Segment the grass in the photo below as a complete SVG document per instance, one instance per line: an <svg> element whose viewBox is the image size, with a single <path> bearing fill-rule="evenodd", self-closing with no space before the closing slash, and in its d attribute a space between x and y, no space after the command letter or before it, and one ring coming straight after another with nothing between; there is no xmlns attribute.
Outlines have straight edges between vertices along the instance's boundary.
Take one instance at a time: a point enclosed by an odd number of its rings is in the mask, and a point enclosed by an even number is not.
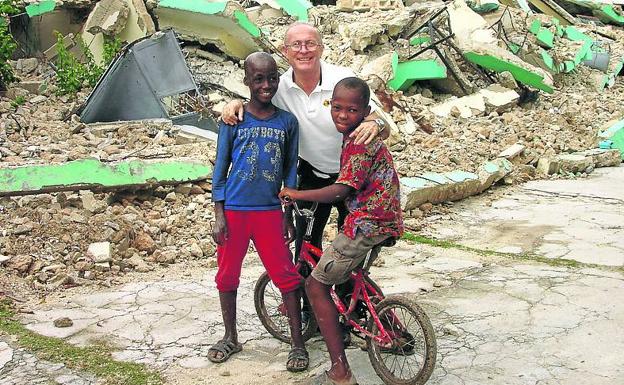
<svg viewBox="0 0 624 385"><path fill-rule="evenodd" d="M64 364L70 368L90 372L107 385L162 385L163 380L159 373L155 372L140 364L116 361L112 359L110 348L102 344L86 347L78 347L70 344L61 339L43 336L29 330L15 319L15 315L9 302L4 301L0 303L0 332L14 336L19 346L34 354L41 359Z"/></svg>
<svg viewBox="0 0 624 385"><path fill-rule="evenodd" d="M439 248L450 249L455 249L475 253L484 256L492 256L508 258L520 260L530 260L554 266L574 267L605 268L605 266L601 265L585 263L570 259L560 258L550 258L536 254L530 253L519 253L521 254L500 252L491 250L474 248L449 241L435 239L406 232L401 239L414 243L424 244ZM616 270L623 270L621 267Z"/></svg>

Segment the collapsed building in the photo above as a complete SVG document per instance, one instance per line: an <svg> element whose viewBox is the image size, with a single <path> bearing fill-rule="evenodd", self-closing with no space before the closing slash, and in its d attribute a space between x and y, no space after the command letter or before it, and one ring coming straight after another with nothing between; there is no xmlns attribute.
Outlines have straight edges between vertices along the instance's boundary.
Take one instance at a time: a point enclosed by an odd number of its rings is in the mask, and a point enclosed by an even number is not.
<svg viewBox="0 0 624 385"><path fill-rule="evenodd" d="M417 229L422 212L432 210L432 204L461 199L484 191L498 181L513 183L537 177L579 177L596 168L621 163L624 146L624 125L622 68L624 63L624 15L620 6L585 0L498 0L463 1L339 0L330 5L314 5L304 0L261 0L256 2L168 0L28 1L17 4L24 12L2 19L19 45L11 64L18 78L1 94L0 112L0 265L10 273L28 277L37 288L48 289L109 279L128 271L149 271L156 265L207 257L215 267L215 247L211 239L210 165L215 153L216 122L226 101L247 96L241 63L247 54L261 49L273 54L282 68L288 67L279 50L287 26L298 19L318 26L323 38L325 61L349 67L368 82L393 129L388 142L401 177L407 225ZM70 95L57 95L56 79L58 48L57 30L66 46L78 56L83 46L96 62L104 60L107 39L118 38L125 44L93 88Z"/></svg>

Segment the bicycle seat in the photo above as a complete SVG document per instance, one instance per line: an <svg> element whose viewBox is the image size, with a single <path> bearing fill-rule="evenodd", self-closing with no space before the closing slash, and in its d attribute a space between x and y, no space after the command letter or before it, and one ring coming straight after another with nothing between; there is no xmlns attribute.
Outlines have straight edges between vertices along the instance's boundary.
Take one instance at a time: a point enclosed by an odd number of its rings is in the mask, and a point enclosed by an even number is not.
<svg viewBox="0 0 624 385"><path fill-rule="evenodd" d="M391 247L395 245L397 241L398 240L394 237L390 237L388 238L376 245L377 248L377 246L382 247Z"/></svg>

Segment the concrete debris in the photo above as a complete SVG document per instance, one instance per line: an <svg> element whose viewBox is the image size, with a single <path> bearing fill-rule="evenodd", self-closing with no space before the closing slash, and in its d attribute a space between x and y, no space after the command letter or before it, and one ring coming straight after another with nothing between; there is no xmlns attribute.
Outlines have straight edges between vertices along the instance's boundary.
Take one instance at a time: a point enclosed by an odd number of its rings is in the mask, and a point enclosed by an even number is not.
<svg viewBox="0 0 624 385"><path fill-rule="evenodd" d="M367 11L371 9L377 9L386 10L405 7L402 0L336 0L336 6L339 11L353 12L358 11Z"/></svg>
<svg viewBox="0 0 624 385"><path fill-rule="evenodd" d="M258 40L260 36L260 30L249 18L241 5L232 1L208 2L180 2L173 0L160 0L156 9L160 29L172 28L185 39L198 42L202 44L213 44L228 55L243 60L248 54L262 49Z"/></svg>
<svg viewBox="0 0 624 385"><path fill-rule="evenodd" d="M506 159L500 158L494 161L486 163L479 168L478 174L461 171L455 171L442 174L436 173L426 173L417 177L405 178L401 178L401 192L402 196L401 201L403 211L413 210L425 203L435 204L447 201L456 201L481 192L485 190L511 172L513 168L512 164Z"/></svg>
<svg viewBox="0 0 624 385"><path fill-rule="evenodd" d="M511 108L518 101L520 96L516 91L508 89L498 85L493 85L481 90L474 94L450 100L434 106L430 108L431 112L440 117L447 117L453 113L453 116L467 118L474 116L478 116L495 111L501 113Z"/></svg>
<svg viewBox="0 0 624 385"><path fill-rule="evenodd" d="M109 189L126 189L130 187L147 187L151 186L173 184L206 179L211 176L211 166L188 160L145 161L135 160L112 163L103 163L94 159L84 159L57 165L43 165L0 168L0 196L8 196L34 194L45 192L72 191L84 189L104 190ZM89 211L99 210L95 203L89 203Z"/></svg>
<svg viewBox="0 0 624 385"><path fill-rule="evenodd" d="M143 1L139 0L105 0L98 2L93 10L90 14L83 28L82 37L97 62L101 63L103 59L105 38L115 37L126 43L131 43L141 38L154 34L156 31L154 22L148 13Z"/></svg>

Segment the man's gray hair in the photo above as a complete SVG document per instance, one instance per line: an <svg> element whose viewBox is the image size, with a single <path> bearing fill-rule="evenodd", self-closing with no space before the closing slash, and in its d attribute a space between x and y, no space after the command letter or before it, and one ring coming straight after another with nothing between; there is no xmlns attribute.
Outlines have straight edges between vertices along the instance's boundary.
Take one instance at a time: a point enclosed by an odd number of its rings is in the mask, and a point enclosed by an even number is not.
<svg viewBox="0 0 624 385"><path fill-rule="evenodd" d="M295 21L289 25L285 32L284 39L284 43L288 43L286 41L288 34L292 28L299 26L307 26L313 29L316 33L318 39L318 43L322 45L322 38L320 33L318 29L312 24L308 22L302 21Z"/></svg>

